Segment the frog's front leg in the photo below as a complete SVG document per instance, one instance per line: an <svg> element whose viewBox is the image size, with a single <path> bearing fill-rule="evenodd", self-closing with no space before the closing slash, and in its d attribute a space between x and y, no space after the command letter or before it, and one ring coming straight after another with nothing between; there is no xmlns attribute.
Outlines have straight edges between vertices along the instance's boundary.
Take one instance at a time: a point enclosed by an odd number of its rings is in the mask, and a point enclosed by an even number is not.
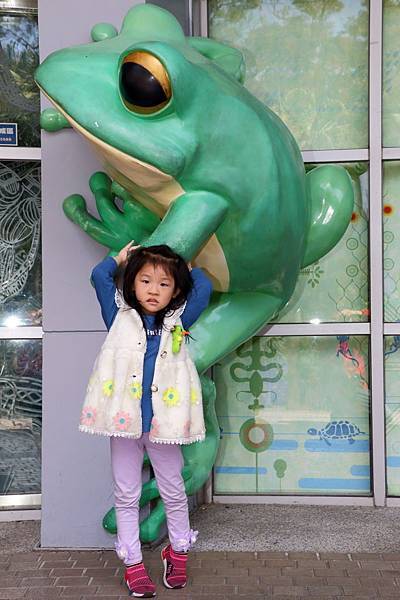
<svg viewBox="0 0 400 600"><path fill-rule="evenodd" d="M160 222L159 218L146 208L136 201L120 186L111 180L105 173L97 172L89 179L89 186L95 197L97 209L101 220L92 216L87 210L84 198L80 195L72 195L64 200L63 207L66 216L85 231L88 235L101 244L106 246L113 252L117 252L130 241L134 240L139 243L150 235ZM117 207L115 203L116 195L122 200L122 211Z"/></svg>
<svg viewBox="0 0 400 600"><path fill-rule="evenodd" d="M143 245L148 246L162 244L166 244L187 260L191 259L222 223L228 211L228 203L223 197L207 191L196 191L183 194L172 203L162 221Z"/></svg>

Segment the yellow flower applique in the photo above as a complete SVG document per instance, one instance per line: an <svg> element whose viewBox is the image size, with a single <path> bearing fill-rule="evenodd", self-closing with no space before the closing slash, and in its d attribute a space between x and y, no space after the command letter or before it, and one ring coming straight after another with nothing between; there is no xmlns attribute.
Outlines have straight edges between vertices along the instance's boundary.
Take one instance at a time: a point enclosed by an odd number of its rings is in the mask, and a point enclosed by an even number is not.
<svg viewBox="0 0 400 600"><path fill-rule="evenodd" d="M103 394L108 397L110 397L113 395L114 389L114 384L113 380L109 379L111 380L107 380L103 383L102 388Z"/></svg>
<svg viewBox="0 0 400 600"><path fill-rule="evenodd" d="M198 405L199 403L198 395L196 389L192 388L191 387L190 401L192 405Z"/></svg>
<svg viewBox="0 0 400 600"><path fill-rule="evenodd" d="M180 401L179 394L179 393L177 389L172 387L168 387L164 392L162 397L163 401L168 407L172 407L178 405Z"/></svg>
<svg viewBox="0 0 400 600"><path fill-rule="evenodd" d="M136 400L140 400L142 396L142 386L140 382L134 382L129 385L129 392L132 398Z"/></svg>

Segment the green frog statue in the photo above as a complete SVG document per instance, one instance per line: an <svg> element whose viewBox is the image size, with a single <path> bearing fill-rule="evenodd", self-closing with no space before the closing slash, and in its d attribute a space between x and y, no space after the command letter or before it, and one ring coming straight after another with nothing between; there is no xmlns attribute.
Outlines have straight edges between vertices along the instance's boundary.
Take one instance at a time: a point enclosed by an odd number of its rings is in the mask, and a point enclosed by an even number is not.
<svg viewBox="0 0 400 600"><path fill-rule="evenodd" d="M64 200L64 213L87 234L115 254L132 239L143 245L166 244L196 266L202 267L215 285L210 305L191 329L190 351L201 376L207 436L204 442L182 447L185 460L183 473L187 494L193 494L204 485L215 461L220 434L214 406L216 393L213 382L203 374L208 368L255 334L283 308L292 295L300 269L321 258L334 247L349 225L353 206L353 184L345 169L335 165L319 166L306 174L302 158L294 138L281 120L243 87L244 61L240 51L207 38L186 37L176 19L170 13L152 4L141 4L128 11L119 34L111 24L97 24L91 31L93 42L53 52L39 67L34 79L55 107L42 112L41 123L45 130L54 131L71 126L89 142L105 169L93 175L89 183L96 200L99 218L88 213L84 197L74 194ZM154 479L144 484L141 505L155 499L154 507L141 525L141 541L154 541L166 516ZM113 508L104 518L103 525L110 531L116 530Z"/></svg>

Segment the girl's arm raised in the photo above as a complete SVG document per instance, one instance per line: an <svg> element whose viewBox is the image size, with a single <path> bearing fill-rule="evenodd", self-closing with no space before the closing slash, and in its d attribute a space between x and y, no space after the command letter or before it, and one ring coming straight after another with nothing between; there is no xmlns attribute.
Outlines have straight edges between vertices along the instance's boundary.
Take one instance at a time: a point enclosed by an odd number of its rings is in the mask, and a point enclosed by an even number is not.
<svg viewBox="0 0 400 600"><path fill-rule="evenodd" d="M109 330L118 311L118 307L115 303L115 297L116 287L114 277L118 265L115 259L109 256L107 257L93 269L91 276L91 280L95 288L96 294L101 307L101 313L107 329Z"/></svg>
<svg viewBox="0 0 400 600"><path fill-rule="evenodd" d="M210 281L200 268L194 268L191 270L191 274L193 281L193 287L188 297L186 306L181 318L182 324L186 330L195 322L203 311L208 306L212 290L212 285Z"/></svg>
<svg viewBox="0 0 400 600"><path fill-rule="evenodd" d="M97 297L100 303L102 316L108 330L109 330L113 322L118 311L118 307L115 303L115 297L116 287L114 278L116 271L119 266L124 266L128 259L129 253L140 247L134 244L134 239L123 247L115 257L107 257L92 270L91 280L95 288Z"/></svg>

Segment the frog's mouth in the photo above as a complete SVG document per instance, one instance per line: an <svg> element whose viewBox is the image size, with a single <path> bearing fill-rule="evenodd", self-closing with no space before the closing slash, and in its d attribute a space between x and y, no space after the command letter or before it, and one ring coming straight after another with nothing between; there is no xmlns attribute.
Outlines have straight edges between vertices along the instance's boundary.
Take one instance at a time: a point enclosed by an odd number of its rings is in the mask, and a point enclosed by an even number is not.
<svg viewBox="0 0 400 600"><path fill-rule="evenodd" d="M111 178L119 183L148 208L162 218L170 205L175 199L184 193L184 189L173 177L154 166L125 153L100 139L87 130L70 116L66 111L44 92L43 92L60 113L66 118L72 128L84 136L91 146L94 152Z"/></svg>
<svg viewBox="0 0 400 600"><path fill-rule="evenodd" d="M167 174L150 164L129 155L103 141L88 131L76 121L51 98L43 92L57 109L67 120L73 128L85 137L100 160L105 170L112 179L116 181L131 193L133 197L162 219L170 204L178 197L186 192L181 186L171 175ZM225 256L216 235L212 235L210 239L195 259L196 265L202 267L207 273L213 282L215 290L227 291L229 287L230 276Z"/></svg>

